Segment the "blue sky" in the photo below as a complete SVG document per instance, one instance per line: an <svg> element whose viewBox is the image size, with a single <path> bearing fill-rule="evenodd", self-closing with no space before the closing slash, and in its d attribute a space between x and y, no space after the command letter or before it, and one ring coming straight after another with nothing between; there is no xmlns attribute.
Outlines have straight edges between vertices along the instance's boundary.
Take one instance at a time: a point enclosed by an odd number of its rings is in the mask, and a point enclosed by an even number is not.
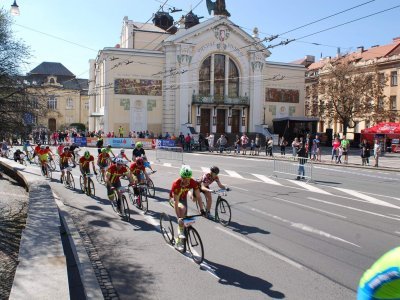
<svg viewBox="0 0 400 300"><path fill-rule="evenodd" d="M79 78L88 78L89 60L95 58L99 50L105 47L112 47L119 43L122 21L125 16L134 21L146 23L166 0L67 0L17 0L21 12L21 16L13 17L14 23L12 28L17 38L22 39L30 47L33 56L30 63L22 70L25 74L43 61L60 62ZM358 21L281 46L270 49L272 53L269 60L273 61L288 62L301 58L308 54L313 55L318 59L322 56L335 56L338 46L344 52L354 51L359 46L369 47L373 45L382 45L390 43L394 37L400 36L400 6L389 11ZM283 33L298 27L369 1L365 0L338 0L334 1L320 0L289 0L285 1L253 0L249 1L235 0L226 0L226 6L231 15L230 19L249 33L254 27L258 27L261 38ZM400 5L400 0L375 0L358 8L286 34L266 45L276 44L285 39L295 39L359 18ZM208 13L205 0L168 0L164 7L165 12L172 6L184 10L172 16L177 20L195 6L194 13L207 19L211 17ZM3 8L8 10L13 0L2 1Z"/></svg>

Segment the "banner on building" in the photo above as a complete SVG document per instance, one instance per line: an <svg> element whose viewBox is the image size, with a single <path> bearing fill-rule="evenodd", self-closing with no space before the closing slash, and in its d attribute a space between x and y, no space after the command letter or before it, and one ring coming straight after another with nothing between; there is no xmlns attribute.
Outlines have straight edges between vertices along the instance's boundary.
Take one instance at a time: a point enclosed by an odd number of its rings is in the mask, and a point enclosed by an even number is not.
<svg viewBox="0 0 400 300"><path fill-rule="evenodd" d="M83 147L87 146L87 142L86 137L76 137L74 138L73 139L74 143L78 145L79 147Z"/></svg>

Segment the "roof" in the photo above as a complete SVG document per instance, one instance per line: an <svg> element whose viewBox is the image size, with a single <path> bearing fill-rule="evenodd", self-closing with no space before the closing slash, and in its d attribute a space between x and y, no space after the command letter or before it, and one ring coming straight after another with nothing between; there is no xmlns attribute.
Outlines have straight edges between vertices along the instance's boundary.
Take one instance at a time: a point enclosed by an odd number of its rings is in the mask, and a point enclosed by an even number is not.
<svg viewBox="0 0 400 300"><path fill-rule="evenodd" d="M394 55L400 54L400 38L395 38L392 43L386 45L378 46L374 46L365 50L359 50L348 54L343 56L352 61L356 62L365 61L387 57ZM312 64L308 68L308 70L313 70L322 68L328 61L333 60L339 59L336 57L331 59L330 58L326 58Z"/></svg>
<svg viewBox="0 0 400 300"><path fill-rule="evenodd" d="M62 84L64 87L65 88L79 90L88 90L88 79L83 79L75 78L73 79L62 82Z"/></svg>
<svg viewBox="0 0 400 300"><path fill-rule="evenodd" d="M61 63L51 62L42 62L42 63L28 73L28 75L47 75L64 76L68 76L75 77L75 75L71 72L63 65Z"/></svg>
<svg viewBox="0 0 400 300"><path fill-rule="evenodd" d="M158 27L151 23L144 23L136 22L132 22L133 25L136 30L149 31L155 32L159 32L166 33L166 31L161 28Z"/></svg>

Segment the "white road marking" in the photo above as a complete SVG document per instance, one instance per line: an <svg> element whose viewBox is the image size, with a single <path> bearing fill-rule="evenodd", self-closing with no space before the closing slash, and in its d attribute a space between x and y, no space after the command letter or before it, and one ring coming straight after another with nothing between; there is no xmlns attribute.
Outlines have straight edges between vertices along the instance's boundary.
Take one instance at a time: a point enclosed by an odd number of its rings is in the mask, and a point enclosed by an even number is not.
<svg viewBox="0 0 400 300"><path fill-rule="evenodd" d="M306 205L295 202L280 198L276 197L273 197L273 199L275 199L286 202L294 204L298 206L306 207L307 208L318 211L335 216L346 219L348 217L334 213L324 210L313 207Z"/></svg>
<svg viewBox="0 0 400 300"><path fill-rule="evenodd" d="M288 180L288 181L304 188L312 192L314 192L327 195L332 195L332 194L326 191L316 187L313 185L308 184L305 182L294 180Z"/></svg>
<svg viewBox="0 0 400 300"><path fill-rule="evenodd" d="M302 230L332 239L345 243L361 248L362 247L358 245L351 242L338 237L323 231L301 223L296 223L285 219L275 215L270 214L260 210L253 208L251 208L251 210L270 217L274 219L278 220L291 226Z"/></svg>
<svg viewBox="0 0 400 300"><path fill-rule="evenodd" d="M390 214L389 215L400 218L400 215Z"/></svg>
<svg viewBox="0 0 400 300"><path fill-rule="evenodd" d="M367 201L370 203L388 207L393 208L400 209L400 207L392 204L375 198L359 192L352 190L343 188L333 187L333 188L348 194L362 199Z"/></svg>
<svg viewBox="0 0 400 300"><path fill-rule="evenodd" d="M172 164L170 163L163 163L163 166L168 167L172 167Z"/></svg>
<svg viewBox="0 0 400 300"><path fill-rule="evenodd" d="M400 232L396 231L395 233L400 235Z"/></svg>
<svg viewBox="0 0 400 300"><path fill-rule="evenodd" d="M225 172L229 174L229 176L237 178L239 178L243 179L243 176L242 176L236 172L231 170L224 170Z"/></svg>
<svg viewBox="0 0 400 300"><path fill-rule="evenodd" d="M398 179L381 176L374 175L368 174L365 172L356 172L339 169L334 167L330 168L319 166L314 166L314 168L319 169L332 171L336 172L341 173L353 174L357 176L361 176L375 178L398 181Z"/></svg>
<svg viewBox="0 0 400 300"><path fill-rule="evenodd" d="M209 172L210 170L210 168L205 167L201 167L202 171L205 172Z"/></svg>
<svg viewBox="0 0 400 300"><path fill-rule="evenodd" d="M395 198L397 197L383 195L371 193L369 192L362 192L362 193L375 196L383 197L393 199L399 201L400 201L400 198Z"/></svg>
<svg viewBox="0 0 400 300"><path fill-rule="evenodd" d="M292 260L268 248L262 246L247 238L241 236L225 229L218 227L214 227L217 229L241 241L263 252L281 260L299 269L303 269L303 266Z"/></svg>
<svg viewBox="0 0 400 300"><path fill-rule="evenodd" d="M282 186L282 184L264 175L258 174L250 174L256 177L266 183L274 185Z"/></svg>
<svg viewBox="0 0 400 300"><path fill-rule="evenodd" d="M400 221L400 218L396 218L388 216L381 214L368 211L361 209L356 208L331 202L318 199L311 197L306 198L313 201L321 202L327 204L335 205L336 206L343 207L348 209L366 213L368 214L372 214L373 215L398 221Z"/></svg>

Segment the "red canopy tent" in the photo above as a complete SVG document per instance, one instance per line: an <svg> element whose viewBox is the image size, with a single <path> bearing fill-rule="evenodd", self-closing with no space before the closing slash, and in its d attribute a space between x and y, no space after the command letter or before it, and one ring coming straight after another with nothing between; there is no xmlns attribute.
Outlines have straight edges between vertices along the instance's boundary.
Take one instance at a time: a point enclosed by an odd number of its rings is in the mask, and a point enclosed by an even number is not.
<svg viewBox="0 0 400 300"><path fill-rule="evenodd" d="M389 141L394 139L398 141L400 138L400 123L388 122L383 122L385 123L380 123L372 127L361 130L361 138L372 142L377 138L386 145ZM399 145L392 145L392 149L395 153L397 149L398 148L400 149ZM394 148L396 148L396 150L393 149Z"/></svg>

